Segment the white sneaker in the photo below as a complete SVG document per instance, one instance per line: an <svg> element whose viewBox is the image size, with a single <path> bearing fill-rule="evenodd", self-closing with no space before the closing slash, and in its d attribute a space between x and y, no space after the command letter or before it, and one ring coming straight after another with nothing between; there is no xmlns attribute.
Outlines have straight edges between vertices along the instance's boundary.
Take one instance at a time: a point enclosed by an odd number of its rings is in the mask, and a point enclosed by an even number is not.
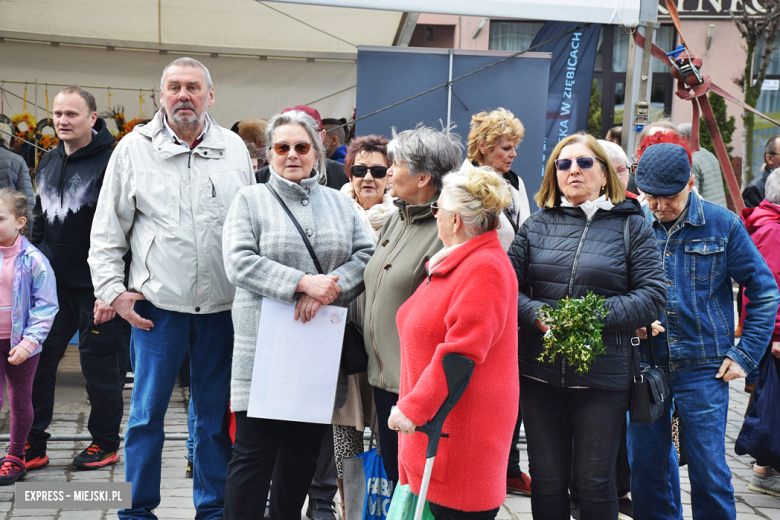
<svg viewBox="0 0 780 520"><path fill-rule="evenodd" d="M764 467L766 474L761 474L753 471L749 487L750 490L756 492L780 497L780 479L775 471L769 467Z"/></svg>

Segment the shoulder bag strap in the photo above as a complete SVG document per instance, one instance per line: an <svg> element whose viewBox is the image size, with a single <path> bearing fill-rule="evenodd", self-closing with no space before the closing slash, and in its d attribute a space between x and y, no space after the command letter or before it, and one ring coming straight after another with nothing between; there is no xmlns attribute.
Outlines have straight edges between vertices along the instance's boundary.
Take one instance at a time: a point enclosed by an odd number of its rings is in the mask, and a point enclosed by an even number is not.
<svg viewBox="0 0 780 520"><path fill-rule="evenodd" d="M271 185L267 183L265 186L267 186L271 193L276 199L290 218L298 231L315 265L319 274L325 274L320 264L312 246L304 231L289 209Z"/></svg>
<svg viewBox="0 0 780 520"><path fill-rule="evenodd" d="M630 269L630 237L629 222L630 216L627 216L624 220L624 228L623 232L624 238L624 246L626 257L626 266L628 274L629 288L631 284ZM638 338L632 338L631 341L632 346L633 368L635 376L640 374L641 372L639 361L639 342ZM648 336L648 346L650 365L656 367L654 358L652 326L647 324L646 329Z"/></svg>

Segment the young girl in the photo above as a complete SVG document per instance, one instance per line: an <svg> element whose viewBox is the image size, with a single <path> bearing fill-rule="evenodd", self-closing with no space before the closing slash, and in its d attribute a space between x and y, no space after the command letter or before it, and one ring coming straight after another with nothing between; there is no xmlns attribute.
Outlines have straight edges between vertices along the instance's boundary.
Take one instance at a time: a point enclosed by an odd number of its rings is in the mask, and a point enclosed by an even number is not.
<svg viewBox="0 0 780 520"><path fill-rule="evenodd" d="M27 230L30 214L26 195L8 188L2 188L0 192L0 384L7 382L7 391L10 403L10 446L0 468L0 485L9 485L26 476L24 457L25 444L33 419L31 392L42 344L51 327L58 309L55 280L53 271L47 259L23 236ZM2 394L0 390L0 409L2 406Z"/></svg>

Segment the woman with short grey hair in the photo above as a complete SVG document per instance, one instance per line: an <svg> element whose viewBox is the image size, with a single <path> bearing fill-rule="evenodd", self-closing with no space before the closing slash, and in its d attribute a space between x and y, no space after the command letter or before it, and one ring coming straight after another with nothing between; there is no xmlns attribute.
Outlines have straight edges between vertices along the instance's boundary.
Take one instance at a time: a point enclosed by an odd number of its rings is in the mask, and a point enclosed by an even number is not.
<svg viewBox="0 0 780 520"><path fill-rule="evenodd" d="M428 127L419 126L393 135L393 139L388 145L388 157L393 163L387 175L392 176L390 194L398 199L394 202L399 209L388 220L380 232L375 252L365 269L366 304L363 330L365 345L369 357L368 368L369 383L373 386L383 463L389 479L398 481L398 438L396 432L388 429L387 422L392 407L398 399L400 378L400 342L395 320L398 309L414 292L426 277L425 264L443 246L438 237L436 221L431 211L431 204L438 198L444 175L460 167L462 147L458 135Z"/></svg>
<svg viewBox="0 0 780 520"><path fill-rule="evenodd" d="M233 456L227 471L224 516L226 520L257 518L264 510L272 474L275 479L270 505L276 518L299 518L316 465L321 443L329 425L248 417L247 412L263 298L269 298L295 305L294 318L304 323L311 320L321 305L346 306L363 291L363 271L374 249L374 244L347 195L320 185L325 172L324 151L313 118L302 112L292 111L272 117L267 129L270 154L270 177L268 183L255 185L239 191L227 215L223 240L224 261L228 278L237 287L232 313L235 333L231 381L231 407L235 414L237 426ZM296 221L305 232L324 274L318 274L318 267L296 226Z"/></svg>

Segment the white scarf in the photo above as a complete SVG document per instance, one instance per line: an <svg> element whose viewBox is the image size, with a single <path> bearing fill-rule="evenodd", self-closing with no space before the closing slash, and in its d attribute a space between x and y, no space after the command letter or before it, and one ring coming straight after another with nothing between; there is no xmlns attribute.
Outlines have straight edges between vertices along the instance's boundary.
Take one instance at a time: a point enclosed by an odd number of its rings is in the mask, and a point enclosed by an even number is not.
<svg viewBox="0 0 780 520"><path fill-rule="evenodd" d="M615 205L604 195L601 196L593 201L586 201L576 206L569 202L567 198L562 195L561 198L561 207L580 207L585 213L589 221L599 209L606 211L611 210Z"/></svg>
<svg viewBox="0 0 780 520"><path fill-rule="evenodd" d="M452 245L453 246L446 247L439 251L431 257L428 263L428 272L431 273L433 269L439 265L459 247L466 243L465 241L464 243Z"/></svg>
<svg viewBox="0 0 780 520"><path fill-rule="evenodd" d="M358 203L354 193L354 189L351 183L346 183L341 187L340 191L350 196L354 203L360 218L367 230L370 230L375 243L378 239L378 234L384 224L397 208L393 203L393 199L389 194L389 192L385 192L381 202L374 204L370 209L366 210Z"/></svg>

